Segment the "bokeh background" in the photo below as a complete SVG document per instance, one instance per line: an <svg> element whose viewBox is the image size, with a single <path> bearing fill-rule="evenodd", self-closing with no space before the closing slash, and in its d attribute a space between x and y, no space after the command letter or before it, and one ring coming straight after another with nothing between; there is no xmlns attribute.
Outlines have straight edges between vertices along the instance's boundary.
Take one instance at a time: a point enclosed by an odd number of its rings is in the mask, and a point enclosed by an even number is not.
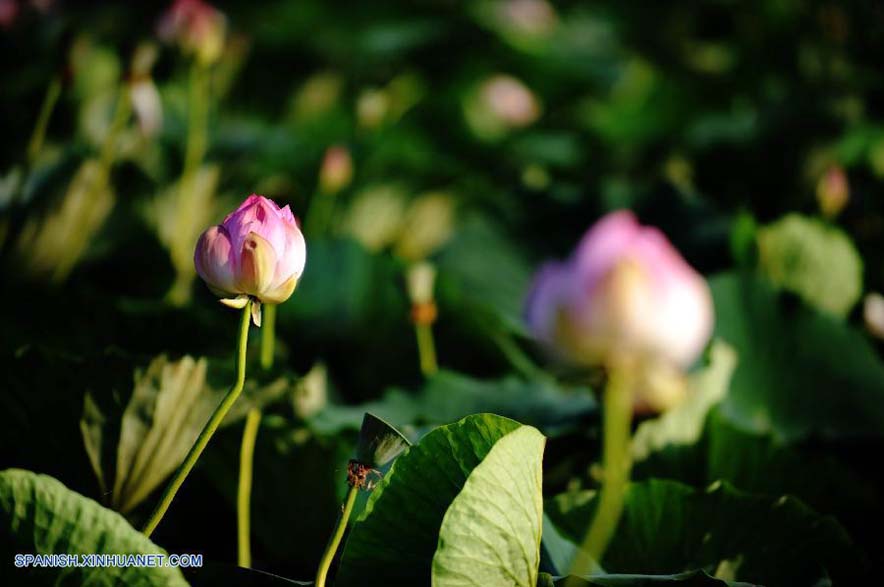
<svg viewBox="0 0 884 587"><path fill-rule="evenodd" d="M401 2L217 2L191 28L172 25L167 3L0 0L0 264L0 407L0 468L15 466L51 474L82 494L112 502L116 442L123 412L137 389L221 392L230 380L237 317L195 280L191 254L199 233L253 192L290 204L309 243L306 272L294 296L279 308L277 361L270 372L253 367L245 399L265 408L255 461L254 566L292 577L310 577L335 519L345 467L365 405L414 434L475 411L495 411L538 426L549 436L544 481L550 492L593 483L585 471L598 454L597 406L586 388L595 384L552 365L527 337L520 314L532 274L544 259L565 257L592 222L608 211L627 207L663 230L691 264L710 279L716 304L716 335L738 358L726 397L702 424L703 435L679 454L660 454L637 465L636 476L674 478L698 486L722 478L749 492L796 494L822 513L836 516L862 551L873 542L882 504L874 470L884 425L884 298L884 109L884 4L863 1L679 2L502 0ZM213 442L154 538L170 551L199 551L217 560L235 561L234 501L243 408ZM437 268L435 340L441 372L426 379L420 371L405 275L424 259ZM144 495L126 514L137 524L150 510Z"/></svg>

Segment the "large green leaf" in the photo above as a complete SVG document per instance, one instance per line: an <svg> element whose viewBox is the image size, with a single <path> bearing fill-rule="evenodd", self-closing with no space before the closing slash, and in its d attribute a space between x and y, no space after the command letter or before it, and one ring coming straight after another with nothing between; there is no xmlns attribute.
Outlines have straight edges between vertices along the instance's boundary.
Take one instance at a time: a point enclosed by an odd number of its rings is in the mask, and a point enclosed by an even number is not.
<svg viewBox="0 0 884 587"><path fill-rule="evenodd" d="M61 569L45 568L12 569L13 553L60 554L164 554L164 551L128 524L122 516L67 488L54 478L18 469L10 469L0 473L0 524L4 529L0 538L0 550L5 561L3 565L4 573L8 573L9 585L62 585L115 586L119 585L152 587L158 585L173 587L188 585L179 570L171 567L70 567Z"/></svg>
<svg viewBox="0 0 884 587"><path fill-rule="evenodd" d="M847 235L837 227L829 225L818 219L809 218L796 214L789 214L780 220L757 230L758 256L760 268L774 283L796 293L813 306L838 316L845 316L858 300L862 293L862 259Z"/></svg>
<svg viewBox="0 0 884 587"><path fill-rule="evenodd" d="M520 427L517 422L490 414L468 416L458 422L435 429L399 456L383 480L373 491L363 511L353 525L344 550L336 583L342 586L364 584L365 577L382 577L386 585L406 585L413 587L430 584L432 560L438 544L440 530L446 511L463 488L469 476L499 440Z"/></svg>
<svg viewBox="0 0 884 587"><path fill-rule="evenodd" d="M717 404L726 396L737 361L732 348L718 341L711 347L711 364L692 377L692 393L684 403L656 419L642 422L633 439L633 455L636 460L632 478L643 479L657 477L673 479L701 487L718 480L724 480L745 491L774 495L791 494L801 499L820 512L835 515L861 544L874 537L868 523L871 516L881 520L884 510L873 482L862 475L863 463L880 451L881 441L875 442L785 442L771 433L761 434L743 428L729 418Z"/></svg>
<svg viewBox="0 0 884 587"><path fill-rule="evenodd" d="M535 428L523 427L508 434L497 442L485 458L470 474L463 489L445 513L432 566L432 584L436 587L507 585L535 587L538 573L543 512L542 485L542 458L545 439Z"/></svg>
<svg viewBox="0 0 884 587"><path fill-rule="evenodd" d="M725 483L716 483L703 491L674 481L650 480L631 484L627 494L624 513L616 534L601 562L606 571L617 573L630 572L665 574L701 568L739 580L761 583L769 587L811 585L829 575L837 583L840 579L848 584L864 573L863 560L856 553L846 532L833 518L821 516L795 498L787 496L776 498L742 492ZM547 501L547 512L563 533L575 541L582 539L595 510L596 493L585 491L560 495Z"/></svg>
<svg viewBox="0 0 884 587"><path fill-rule="evenodd" d="M884 428L884 365L863 335L835 318L820 314L799 304L790 304L760 278L734 274L724 274L711 280L717 316L715 334L736 348L739 359L729 392L721 405L722 412L741 428L758 433L769 433L780 439L794 439L812 435L827 437L879 436Z"/></svg>
<svg viewBox="0 0 884 587"><path fill-rule="evenodd" d="M881 444L854 444L840 446L829 443L784 444L768 434L756 434L739 428L715 407L708 414L702 436L695 444L688 446L668 445L648 455L637 463L633 471L633 478L663 477L676 479L697 486L704 486L716 480L728 481L743 490L770 495L793 494L819 512L835 515L861 545L874 544L878 527L884 516L884 507L873 475L863 471L865 463L880 453ZM845 455L859 466L851 466Z"/></svg>

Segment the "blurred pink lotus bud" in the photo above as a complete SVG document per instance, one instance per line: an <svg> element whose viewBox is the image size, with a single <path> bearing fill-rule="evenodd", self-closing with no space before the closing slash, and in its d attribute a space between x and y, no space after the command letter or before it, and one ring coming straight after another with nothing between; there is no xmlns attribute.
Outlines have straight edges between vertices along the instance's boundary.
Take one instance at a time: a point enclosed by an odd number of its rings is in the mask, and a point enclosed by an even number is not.
<svg viewBox="0 0 884 587"><path fill-rule="evenodd" d="M544 35L550 33L555 27L557 23L557 16L553 7L545 0L504 0L498 5L499 18L508 26L521 33L532 35Z"/></svg>
<svg viewBox="0 0 884 587"><path fill-rule="evenodd" d="M306 244L289 206L280 209L271 199L252 194L219 225L211 227L202 234L197 244L194 256L196 271L223 303L232 307L243 308L250 298L260 302L280 304L291 296L304 269L306 258Z"/></svg>
<svg viewBox="0 0 884 587"><path fill-rule="evenodd" d="M319 184L320 188L323 193L334 194L345 188L351 181L353 174L353 162L349 151L346 147L340 146L332 146L326 152L320 170Z"/></svg>
<svg viewBox="0 0 884 587"><path fill-rule="evenodd" d="M12 27L19 13L19 7L16 0L0 0L0 27L7 29Z"/></svg>
<svg viewBox="0 0 884 587"><path fill-rule="evenodd" d="M177 42L184 52L195 54L199 61L206 65L216 61L222 53L226 31L226 19L223 14L210 4L201 0L175 0L159 21L157 29L158 36L166 42Z"/></svg>
<svg viewBox="0 0 884 587"><path fill-rule="evenodd" d="M839 214L848 203L849 195L849 184L845 171L839 166L830 166L818 182L816 191L817 199L822 214L828 218L833 218Z"/></svg>
<svg viewBox="0 0 884 587"><path fill-rule="evenodd" d="M540 106L536 98L529 88L517 79L509 75L497 74L488 79L481 88L481 96L486 106L491 113L510 127L522 127L527 126L534 122L540 115Z"/></svg>
<svg viewBox="0 0 884 587"><path fill-rule="evenodd" d="M527 302L526 315L529 326L535 336L569 361L585 365L606 364L625 357L667 362L678 367L686 367L696 360L710 337L713 323L713 310L710 292L704 279L687 264L662 233L656 228L641 226L629 211L619 211L605 216L587 232L570 259L563 263L548 263L537 275Z"/></svg>

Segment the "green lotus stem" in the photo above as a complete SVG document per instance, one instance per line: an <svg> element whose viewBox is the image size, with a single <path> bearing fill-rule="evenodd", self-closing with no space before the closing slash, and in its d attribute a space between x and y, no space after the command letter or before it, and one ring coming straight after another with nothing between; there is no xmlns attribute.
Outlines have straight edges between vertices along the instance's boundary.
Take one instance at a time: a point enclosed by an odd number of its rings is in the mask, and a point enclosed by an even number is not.
<svg viewBox="0 0 884 587"><path fill-rule="evenodd" d="M251 408L248 413L243 433L240 456L240 471L237 501L238 523L238 566L246 568L251 567L250 531L250 503L253 474L253 461L256 439L261 419L261 411L257 408Z"/></svg>
<svg viewBox="0 0 884 587"><path fill-rule="evenodd" d="M421 371L425 377L429 377L436 373L438 369L435 346L431 324L416 324L415 326Z"/></svg>
<svg viewBox="0 0 884 587"><path fill-rule="evenodd" d="M27 150L27 154L28 164L32 166L37 158L42 148L44 141L48 124L61 93L62 85L60 76L56 75L51 81L47 89L41 108L40 112L29 142Z"/></svg>
<svg viewBox="0 0 884 587"><path fill-rule="evenodd" d="M359 489L357 485L351 485L347 494L341 516L339 518L334 532L322 556L315 580L314 587L324 587L329 569L346 530L350 516L351 516Z"/></svg>
<svg viewBox="0 0 884 587"><path fill-rule="evenodd" d="M253 463L256 440L261 418L261 412L259 408L255 407L248 412L241 442L240 462L237 504L238 526L238 565L248 569L251 565L250 530L250 506L253 475ZM268 370L272 367L274 358L276 304L265 304L263 310L261 348L260 362L263 369Z"/></svg>
<svg viewBox="0 0 884 587"><path fill-rule="evenodd" d="M268 370L272 367L274 359L275 343L275 330L276 314L277 308L275 304L264 304L262 322L262 335L260 363L264 370Z"/></svg>
<svg viewBox="0 0 884 587"><path fill-rule="evenodd" d="M591 571L593 563L600 564L607 547L615 532L622 512L631 469L630 436L633 396L633 386L629 367L612 369L604 393L603 432L603 481L594 518L581 547L575 558L571 574L578 576L584 575Z"/></svg>
<svg viewBox="0 0 884 587"><path fill-rule="evenodd" d="M241 393L244 387L246 370L246 353L249 327L251 318L251 301L242 310L237 352L236 373L236 382L215 410L212 415L164 491L158 504L144 527L143 532L148 537L153 533L180 488L224 418Z"/></svg>

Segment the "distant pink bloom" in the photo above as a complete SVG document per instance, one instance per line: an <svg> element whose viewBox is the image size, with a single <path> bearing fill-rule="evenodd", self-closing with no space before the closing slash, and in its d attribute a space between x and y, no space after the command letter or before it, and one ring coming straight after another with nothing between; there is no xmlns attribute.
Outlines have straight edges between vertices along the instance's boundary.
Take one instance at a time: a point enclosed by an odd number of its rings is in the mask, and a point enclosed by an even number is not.
<svg viewBox="0 0 884 587"><path fill-rule="evenodd" d="M823 214L827 217L831 218L837 216L848 203L850 190L847 175L842 167L835 165L828 168L824 174L819 179L816 190L818 203Z"/></svg>
<svg viewBox="0 0 884 587"><path fill-rule="evenodd" d="M569 261L545 264L536 277L526 307L527 322L534 335L567 359L579 364L603 364L618 356L631 356L665 361L684 368L696 360L710 338L713 322L713 311L710 293L705 280L689 266L658 229L640 225L629 211L620 211L605 216L587 232Z"/></svg>
<svg viewBox="0 0 884 587"><path fill-rule="evenodd" d="M267 303L280 304L291 296L304 269L306 258L306 244L289 206L280 209L271 199L252 194L219 225L211 227L203 233L198 242L194 256L196 271L223 303L235 307L243 307L250 298Z"/></svg>
<svg viewBox="0 0 884 587"><path fill-rule="evenodd" d="M325 193L336 193L347 186L351 181L353 174L353 163L351 155L348 149L343 146L337 145L329 148L325 153L321 167L319 181L321 191Z"/></svg>
<svg viewBox="0 0 884 587"><path fill-rule="evenodd" d="M527 34L542 35L551 32L557 22L557 16L553 7L545 0L504 0L498 6L499 16L504 23L519 31Z"/></svg>
<svg viewBox="0 0 884 587"><path fill-rule="evenodd" d="M9 0L0 0L0 28L9 29L13 26L18 18L21 14L23 8L32 8L38 12L41 16L47 15L53 7L55 1L51 0L29 0L25 1Z"/></svg>
<svg viewBox="0 0 884 587"><path fill-rule="evenodd" d="M481 88L481 98L486 108L497 118L510 127L522 127L530 125L539 117L541 108L539 102L529 88L517 79L509 75L497 74L485 81Z"/></svg>
<svg viewBox="0 0 884 587"><path fill-rule="evenodd" d="M226 29L226 20L223 14L212 5L201 0L176 0L159 20L157 31L159 37L166 42L177 42L185 52L194 53L198 58L206 63L212 63L220 56L223 46Z"/></svg>
<svg viewBox="0 0 884 587"><path fill-rule="evenodd" d="M18 3L14 0L0 0L0 27L5 28L11 28L15 21L19 13L19 8Z"/></svg>

